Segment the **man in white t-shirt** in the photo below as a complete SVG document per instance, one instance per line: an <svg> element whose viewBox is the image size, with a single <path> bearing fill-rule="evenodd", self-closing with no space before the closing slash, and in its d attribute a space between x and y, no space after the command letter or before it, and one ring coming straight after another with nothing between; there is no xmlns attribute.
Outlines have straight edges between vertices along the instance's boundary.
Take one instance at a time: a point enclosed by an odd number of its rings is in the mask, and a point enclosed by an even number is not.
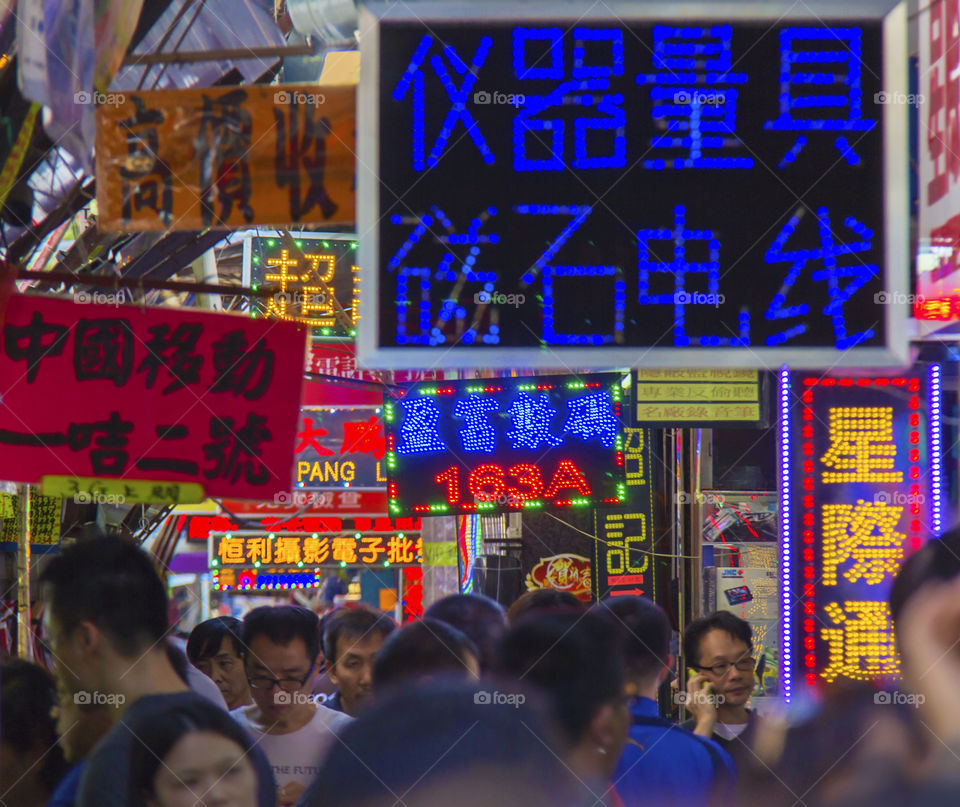
<svg viewBox="0 0 960 807"><path fill-rule="evenodd" d="M318 773L322 762L338 731L352 719L347 716L314 703L307 686L316 665L320 642L318 617L313 612L297 606L258 607L245 616L242 632L245 668L254 704L230 712L252 735L269 760L278 786L277 807L294 805Z"/></svg>

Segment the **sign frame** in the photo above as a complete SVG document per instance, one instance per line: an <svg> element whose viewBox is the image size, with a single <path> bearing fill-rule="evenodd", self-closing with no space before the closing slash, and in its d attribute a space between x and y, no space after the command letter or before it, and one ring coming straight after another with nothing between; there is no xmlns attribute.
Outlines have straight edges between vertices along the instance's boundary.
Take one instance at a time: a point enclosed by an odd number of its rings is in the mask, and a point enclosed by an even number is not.
<svg viewBox="0 0 960 807"><path fill-rule="evenodd" d="M529 346L493 347L395 347L382 345L379 320L380 166L380 23L385 20L425 24L455 21L463 24L542 21L604 23L694 19L706 22L794 22L824 18L837 21L881 20L884 62L882 82L885 92L907 94L907 5L901 0L840 0L807 0L802 9L782 0L762 4L727 2L707 4L686 0L643 3L641 15L636 4L615 0L584 15L546 3L510 3L500 0L480 5L438 0L403 6L378 0L359 8L359 37L364 65L358 89L357 126L357 231L362 234L358 255L363 289L359 314L367 321L357 334L358 364L362 367L397 369L439 365L450 368L484 367L575 368L591 371L615 367L754 367L775 370L786 363L799 370L826 367L887 367L908 365L907 306L885 305L886 345L839 350L825 346L811 347L765 346L694 348L627 346L573 347L549 346L537 351ZM884 196L883 224L884 242L882 281L890 296L909 292L909 199L908 166L902 158L908 143L908 115L895 104L881 105L883 132L882 161Z"/></svg>

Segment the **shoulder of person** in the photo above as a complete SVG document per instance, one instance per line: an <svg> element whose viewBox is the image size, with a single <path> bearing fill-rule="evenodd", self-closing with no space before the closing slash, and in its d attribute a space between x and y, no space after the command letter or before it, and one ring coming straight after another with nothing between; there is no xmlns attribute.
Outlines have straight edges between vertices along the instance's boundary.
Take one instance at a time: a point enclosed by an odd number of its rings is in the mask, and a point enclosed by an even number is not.
<svg viewBox="0 0 960 807"><path fill-rule="evenodd" d="M333 709L321 704L315 704L316 712L312 722L316 722L332 728L339 728L353 722L354 718L340 711Z"/></svg>

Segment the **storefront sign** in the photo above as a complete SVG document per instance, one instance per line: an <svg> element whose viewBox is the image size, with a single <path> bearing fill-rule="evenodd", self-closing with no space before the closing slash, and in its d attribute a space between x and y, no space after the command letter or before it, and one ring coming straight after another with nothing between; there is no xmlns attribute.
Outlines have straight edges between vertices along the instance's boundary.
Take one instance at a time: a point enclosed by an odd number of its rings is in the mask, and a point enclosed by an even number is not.
<svg viewBox="0 0 960 807"><path fill-rule="evenodd" d="M263 518L256 524L256 528L264 532L305 533L351 533L355 535L363 533L419 533L421 529L421 518L358 517L312 516L302 516L297 518L267 517ZM236 532L242 529L251 529L249 522L242 527L229 516L194 516L183 520L177 527L178 531L186 527L188 540L206 542L212 532Z"/></svg>
<svg viewBox="0 0 960 807"><path fill-rule="evenodd" d="M314 85L247 85L210 88L123 92L110 95L114 103L97 105L97 195L100 231L239 229L253 224L274 225L354 222L355 126L354 87L321 87Z"/></svg>
<svg viewBox="0 0 960 807"><path fill-rule="evenodd" d="M763 380L758 370L716 368L700 370L675 369L635 370L634 398L636 405L637 421L641 423L660 423L671 426L677 425L710 427L716 425L757 425L766 409Z"/></svg>
<svg viewBox="0 0 960 807"><path fill-rule="evenodd" d="M835 378L782 372L780 380L781 452L781 593L783 613L783 681L785 699L843 678L861 681L898 678L900 667L888 601L890 587L905 559L941 528L940 367L916 367L899 377Z"/></svg>
<svg viewBox="0 0 960 807"><path fill-rule="evenodd" d="M618 506L625 498L619 373L578 376L544 376L414 385L398 390L385 404L388 452L387 468L390 514L445 514L564 507Z"/></svg>
<svg viewBox="0 0 960 807"><path fill-rule="evenodd" d="M386 442L379 408L348 408L334 409L304 408L300 411L299 428L296 437L293 483L298 490L351 489L376 489L387 487L382 467L386 451Z"/></svg>
<svg viewBox="0 0 960 807"><path fill-rule="evenodd" d="M37 553L55 551L60 546L62 499L58 496L44 496L35 488L30 488L30 527L31 551ZM19 498L17 494L0 493L0 550L15 551L20 533Z"/></svg>
<svg viewBox="0 0 960 807"><path fill-rule="evenodd" d="M626 428L625 433L624 459L626 470L626 485L629 508L606 511L595 510L595 534L593 563L595 584L594 595L598 600L608 596L635 595L656 598L655 579L653 500L651 478L651 430L642 428Z"/></svg>
<svg viewBox="0 0 960 807"><path fill-rule="evenodd" d="M297 250L291 250L278 233L261 233L260 236L246 238L243 243L242 283L251 287L268 286L276 287L279 291L270 298L258 298L252 302L252 314L270 319L302 322L313 327L315 338L354 336L359 313L359 268L356 264L357 238L355 234L311 233L311 237L294 236L293 245Z"/></svg>
<svg viewBox="0 0 960 807"><path fill-rule="evenodd" d="M304 352L304 332L294 324L257 322L245 317L174 309L96 304L96 297L78 293L76 302L46 297L15 295L9 299L0 342L0 445L7 479L37 484L44 477L69 477L78 482L75 494L91 494L84 478L146 480L161 486L161 501L203 500L204 494L269 498L289 488Z"/></svg>
<svg viewBox="0 0 960 807"><path fill-rule="evenodd" d="M361 359L375 367L408 367L436 361L447 367L776 366L897 365L906 361L905 304L891 304L885 294L906 292L909 241L906 83L906 4L890 0L870 5L812 0L799 6L751 3L697 4L694 18L665 1L576 13L542 3L499 6L442 4L401 8L386 2L366 3L361 12L361 53L373 77L360 85L360 113L373 131L359 142L359 232L366 321L358 336Z"/></svg>
<svg viewBox="0 0 960 807"><path fill-rule="evenodd" d="M387 515L387 494L385 490L361 490L343 489L338 491L331 490L321 491L295 491L278 493L269 500L252 501L229 499L221 499L224 510L241 516L287 518L299 514L305 517L324 515L350 514Z"/></svg>
<svg viewBox="0 0 960 807"><path fill-rule="evenodd" d="M307 587L320 584L322 567L368 567L375 568L420 565L422 558L422 539L419 535L400 532L391 535L358 533L354 534L233 532L210 534L209 547L210 567L213 573L213 587L218 590L260 589L269 587L290 588ZM296 575L297 579L283 580L284 575Z"/></svg>

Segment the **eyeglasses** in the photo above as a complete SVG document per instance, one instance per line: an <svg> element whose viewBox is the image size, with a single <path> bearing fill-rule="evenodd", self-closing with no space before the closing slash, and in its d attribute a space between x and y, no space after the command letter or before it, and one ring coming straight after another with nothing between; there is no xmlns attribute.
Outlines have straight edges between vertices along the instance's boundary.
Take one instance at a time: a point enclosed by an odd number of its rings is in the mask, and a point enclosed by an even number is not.
<svg viewBox="0 0 960 807"><path fill-rule="evenodd" d="M292 678L285 678L279 679L268 676L264 676L260 675L247 678L249 686L254 689L263 690L271 690L277 685L281 690L292 693L298 691L306 682L310 677L315 667L311 666L307 673L302 679Z"/></svg>
<svg viewBox="0 0 960 807"><path fill-rule="evenodd" d="M734 663L725 662L710 667L698 665L692 665L701 670L709 670L716 676L721 677L727 674L731 668L735 666L737 670L745 672L754 670L758 661L752 657L746 657L740 659Z"/></svg>

